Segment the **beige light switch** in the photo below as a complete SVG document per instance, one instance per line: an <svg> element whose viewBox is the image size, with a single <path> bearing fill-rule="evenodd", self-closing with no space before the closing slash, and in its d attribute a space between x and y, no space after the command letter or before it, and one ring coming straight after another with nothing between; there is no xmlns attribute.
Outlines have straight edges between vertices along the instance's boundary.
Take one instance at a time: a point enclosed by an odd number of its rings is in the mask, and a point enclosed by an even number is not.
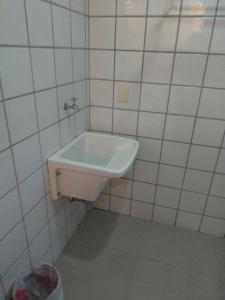
<svg viewBox="0 0 225 300"><path fill-rule="evenodd" d="M124 103L128 102L129 89L127 85L121 85L118 87L118 91L117 100L118 102L122 102Z"/></svg>

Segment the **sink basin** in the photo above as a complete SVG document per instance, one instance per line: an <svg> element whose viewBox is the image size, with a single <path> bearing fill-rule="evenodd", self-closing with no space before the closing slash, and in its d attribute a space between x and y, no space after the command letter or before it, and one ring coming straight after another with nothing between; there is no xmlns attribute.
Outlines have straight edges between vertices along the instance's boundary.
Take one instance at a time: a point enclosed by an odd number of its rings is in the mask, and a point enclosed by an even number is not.
<svg viewBox="0 0 225 300"><path fill-rule="evenodd" d="M66 196L78 198L91 201L95 201L107 183L110 178L120 177L125 175L130 168L137 154L139 147L139 143L135 140L112 135L89 132L85 132L57 152L48 159L48 166L52 199L55 200L62 196Z"/></svg>

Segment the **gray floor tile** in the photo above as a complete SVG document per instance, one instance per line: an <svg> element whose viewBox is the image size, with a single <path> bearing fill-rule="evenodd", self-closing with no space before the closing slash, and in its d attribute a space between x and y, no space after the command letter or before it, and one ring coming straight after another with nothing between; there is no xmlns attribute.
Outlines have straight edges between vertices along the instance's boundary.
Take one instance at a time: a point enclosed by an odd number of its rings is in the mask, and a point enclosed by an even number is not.
<svg viewBox="0 0 225 300"><path fill-rule="evenodd" d="M220 238L176 228L169 226L150 222L97 210L92 210L81 224L68 245L58 260L56 265L62 275L63 286L66 300L74 299L79 300L179 300L225 300L225 240Z"/></svg>
<svg viewBox="0 0 225 300"><path fill-rule="evenodd" d="M134 254L136 254L139 248L142 230L147 222L134 218L113 214L109 217L110 221L108 223L106 220L106 227L102 224L105 217L104 214L95 211L93 216L91 217L92 221L91 223L88 216L84 222L84 225L80 226L80 227L73 238L86 243L89 245L93 245L101 247L110 248L116 248L124 250ZM108 212L107 216L111 215Z"/></svg>
<svg viewBox="0 0 225 300"><path fill-rule="evenodd" d="M62 276L62 280L65 296L65 300L75 299L77 300L92 299L96 300L107 299L114 300L118 299L124 300L129 288L129 284L136 258L136 257L125 252L119 249L100 249L97 247L91 247L81 242L77 241L76 242L72 241L65 250L58 260L56 266L59 270Z"/></svg>
<svg viewBox="0 0 225 300"><path fill-rule="evenodd" d="M212 279L206 276L194 274L192 272L180 269L168 264L147 260L142 258L138 258L135 269L134 274L129 292L128 300L135 299L153 299L164 300L171 299L176 300L183 299L187 300L200 299L223 300L224 291L220 280Z"/></svg>

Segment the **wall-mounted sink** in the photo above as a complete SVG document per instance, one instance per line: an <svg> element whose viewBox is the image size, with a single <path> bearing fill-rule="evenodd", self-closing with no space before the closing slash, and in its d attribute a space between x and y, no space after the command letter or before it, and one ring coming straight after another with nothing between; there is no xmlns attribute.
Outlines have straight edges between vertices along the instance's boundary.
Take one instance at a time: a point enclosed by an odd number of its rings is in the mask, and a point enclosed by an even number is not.
<svg viewBox="0 0 225 300"><path fill-rule="evenodd" d="M112 135L89 132L85 132L57 152L48 159L48 165L50 181L50 188L53 201L57 199L61 196L66 196L78 198L91 201L95 201L107 183L110 178L120 177L125 175L130 168L137 154L139 147L139 143L135 140Z"/></svg>

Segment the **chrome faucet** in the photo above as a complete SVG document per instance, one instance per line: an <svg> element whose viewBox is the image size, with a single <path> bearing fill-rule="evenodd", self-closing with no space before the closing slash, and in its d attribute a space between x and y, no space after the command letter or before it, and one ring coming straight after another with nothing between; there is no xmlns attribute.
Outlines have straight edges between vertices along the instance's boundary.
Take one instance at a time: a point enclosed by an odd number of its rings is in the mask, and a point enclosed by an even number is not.
<svg viewBox="0 0 225 300"><path fill-rule="evenodd" d="M73 102L72 103L71 105L67 103L64 104L64 110L68 111L66 110L71 109L72 109L76 111L77 112L79 111L79 107L77 105L77 103L76 103L79 98L72 98L69 100Z"/></svg>

